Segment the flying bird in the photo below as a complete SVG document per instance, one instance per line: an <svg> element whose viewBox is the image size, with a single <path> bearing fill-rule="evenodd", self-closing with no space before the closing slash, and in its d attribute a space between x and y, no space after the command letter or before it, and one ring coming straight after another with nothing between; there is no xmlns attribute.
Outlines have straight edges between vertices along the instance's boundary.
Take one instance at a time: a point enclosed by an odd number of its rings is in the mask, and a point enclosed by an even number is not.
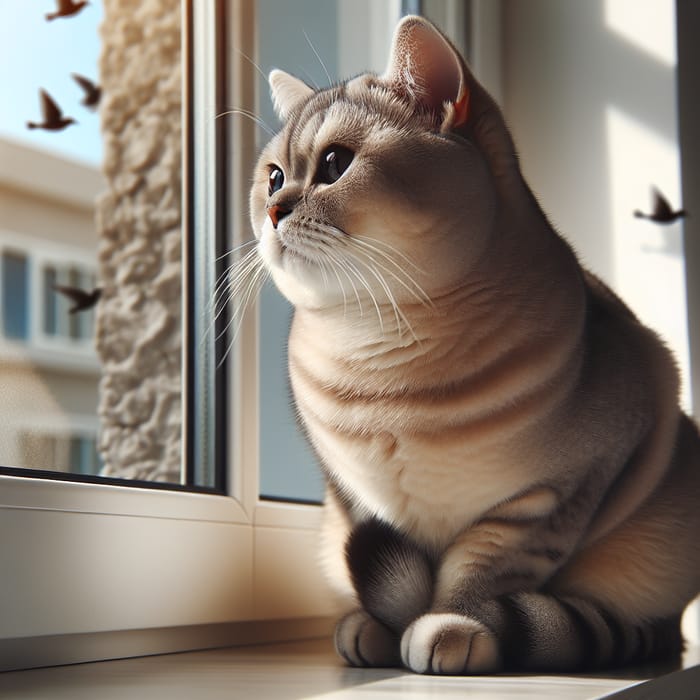
<svg viewBox="0 0 700 700"><path fill-rule="evenodd" d="M653 210L651 214L646 214L638 210L633 211L635 217L648 219L657 223L664 224L668 224L672 223L678 219L687 216L687 212L683 209L674 211L668 201L664 196L656 187L652 187Z"/></svg>
<svg viewBox="0 0 700 700"><path fill-rule="evenodd" d="M89 79L77 73L71 73L71 76L77 84L81 87L85 94L81 104L90 109L95 109L100 101L101 93L101 88Z"/></svg>
<svg viewBox="0 0 700 700"><path fill-rule="evenodd" d="M102 292L101 288L95 288L93 291L89 292L79 288L57 285L53 285L54 290L62 294L72 301L74 305L68 310L71 315L91 308L96 304L100 297Z"/></svg>
<svg viewBox="0 0 700 700"><path fill-rule="evenodd" d="M64 17L69 17L77 14L88 4L87 0L56 0L57 10L53 13L47 13L45 17L47 21L51 21L57 18Z"/></svg>
<svg viewBox="0 0 700 700"><path fill-rule="evenodd" d="M59 131L71 124L76 123L75 119L64 116L61 109L45 90L40 89L40 100L43 122L34 122L28 121L26 125L28 129L34 129L39 128L51 131Z"/></svg>

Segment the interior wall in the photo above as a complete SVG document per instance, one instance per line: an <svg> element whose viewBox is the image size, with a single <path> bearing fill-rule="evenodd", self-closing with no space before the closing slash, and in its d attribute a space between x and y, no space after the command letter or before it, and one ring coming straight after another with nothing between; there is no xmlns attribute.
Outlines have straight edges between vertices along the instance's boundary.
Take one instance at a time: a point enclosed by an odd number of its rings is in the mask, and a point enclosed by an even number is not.
<svg viewBox="0 0 700 700"><path fill-rule="evenodd" d="M524 174L552 223L573 245L583 263L607 282L647 324L660 333L676 354L683 377L683 404L690 410L691 400L682 221L666 227L633 216L633 210L651 211L651 185L656 185L675 206L681 203L680 164L676 76L675 5L674 0L589 0L582 2L575 0L505 0L503 4L503 107L519 151Z"/></svg>

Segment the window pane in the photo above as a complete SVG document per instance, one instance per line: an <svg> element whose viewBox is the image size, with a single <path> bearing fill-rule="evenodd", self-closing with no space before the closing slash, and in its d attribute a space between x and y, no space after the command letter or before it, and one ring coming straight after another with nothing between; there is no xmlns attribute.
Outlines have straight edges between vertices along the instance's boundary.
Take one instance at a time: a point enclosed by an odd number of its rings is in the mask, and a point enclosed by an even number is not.
<svg viewBox="0 0 700 700"><path fill-rule="evenodd" d="M88 438L80 436L74 436L70 438L70 455L69 470L74 473L89 475L98 475L100 465L96 446L96 442L94 438Z"/></svg>
<svg viewBox="0 0 700 700"><path fill-rule="evenodd" d="M398 17L391 13L399 9L399 4L337 0L306 0L290 3L285 0L258 0L258 64L265 75L274 67L282 68L298 76L310 85L327 86L330 82L369 70L383 71L388 55L392 28ZM291 307L270 282L260 294L260 495L267 498L308 501L320 501L323 495L323 482L316 460L300 431L289 395L287 372L286 342L291 316ZM258 112L263 122L276 128L278 123L272 108L267 83L260 78L258 82ZM263 143L270 137L261 131L259 142Z"/></svg>
<svg viewBox="0 0 700 700"><path fill-rule="evenodd" d="M58 299L57 294L54 288L57 283L57 273L55 267L45 267L43 275L43 315L44 321L43 326L45 334L53 336L57 334L58 330L58 315L57 311Z"/></svg>
<svg viewBox="0 0 700 700"><path fill-rule="evenodd" d="M3 252L2 257L2 267L3 321L4 335L9 338L26 340L29 335L29 302L28 298L29 276L27 261L25 256L11 252Z"/></svg>
<svg viewBox="0 0 700 700"><path fill-rule="evenodd" d="M0 13L13 19L0 25L0 84L3 88L3 107L0 111L0 375L0 469L27 469L181 484L181 241L182 41L180 0L145 3L138 13L125 13L122 2L91 0L69 16L49 22L38 4L0 0ZM38 48L52 60L37 60ZM143 27L159 27L146 37Z"/></svg>

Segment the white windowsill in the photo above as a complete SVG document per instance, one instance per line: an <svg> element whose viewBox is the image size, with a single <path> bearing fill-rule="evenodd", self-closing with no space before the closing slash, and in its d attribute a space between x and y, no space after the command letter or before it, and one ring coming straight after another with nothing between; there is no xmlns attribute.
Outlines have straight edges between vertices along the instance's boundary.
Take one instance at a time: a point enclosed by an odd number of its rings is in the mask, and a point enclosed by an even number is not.
<svg viewBox="0 0 700 700"><path fill-rule="evenodd" d="M92 699L109 700L128 698L181 700L196 698L201 700L322 698L338 700L342 698L381 699L438 697L519 698L551 698L573 700L600 698L629 689L621 698L649 697L692 698L700 679L697 650L687 654L683 674L660 675L647 686L633 687L659 673L649 669L633 674L607 674L567 676L514 675L508 676L450 677L423 676L396 669L357 669L345 667L333 651L330 639L232 648L0 674L0 696L10 699L20 697L26 700Z"/></svg>

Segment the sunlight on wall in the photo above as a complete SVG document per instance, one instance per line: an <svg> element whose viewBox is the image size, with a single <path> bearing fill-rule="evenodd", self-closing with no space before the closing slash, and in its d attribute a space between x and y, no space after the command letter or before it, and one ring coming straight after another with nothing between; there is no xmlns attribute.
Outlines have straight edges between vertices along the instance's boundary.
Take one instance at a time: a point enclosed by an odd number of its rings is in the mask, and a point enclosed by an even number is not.
<svg viewBox="0 0 700 700"><path fill-rule="evenodd" d="M608 153L612 208L611 217L615 287L645 323L660 333L673 350L679 363L683 379L682 400L686 410L691 411L686 300L682 234L682 223L678 222L665 226L633 217L633 210L638 209L648 213L651 209L650 184L655 183L674 206L680 203L680 166L677 140L668 141L652 129L612 106L606 109L606 123L609 142Z"/></svg>
<svg viewBox="0 0 700 700"><path fill-rule="evenodd" d="M605 23L607 28L617 33L636 46L649 53L659 60L670 66L676 65L675 3L671 0L646 0L642 3L638 0L606 0L604 5Z"/></svg>
<svg viewBox="0 0 700 700"><path fill-rule="evenodd" d="M679 222L663 226L633 216L633 210L651 211L650 186L656 185L675 209L681 206L680 156L677 128L677 100L674 89L673 99L659 101L660 95L650 95L663 115L665 133L611 105L606 106L606 129L611 201L611 229L615 287L642 319L662 336L675 354L682 375L682 403L687 412L693 411L689 371L690 364L687 319L685 266L683 255L683 224ZM675 3L671 0L605 0L605 26L673 71L677 65ZM683 634L690 643L700 643L698 603L687 610L683 620ZM645 75L633 76L644 82Z"/></svg>

